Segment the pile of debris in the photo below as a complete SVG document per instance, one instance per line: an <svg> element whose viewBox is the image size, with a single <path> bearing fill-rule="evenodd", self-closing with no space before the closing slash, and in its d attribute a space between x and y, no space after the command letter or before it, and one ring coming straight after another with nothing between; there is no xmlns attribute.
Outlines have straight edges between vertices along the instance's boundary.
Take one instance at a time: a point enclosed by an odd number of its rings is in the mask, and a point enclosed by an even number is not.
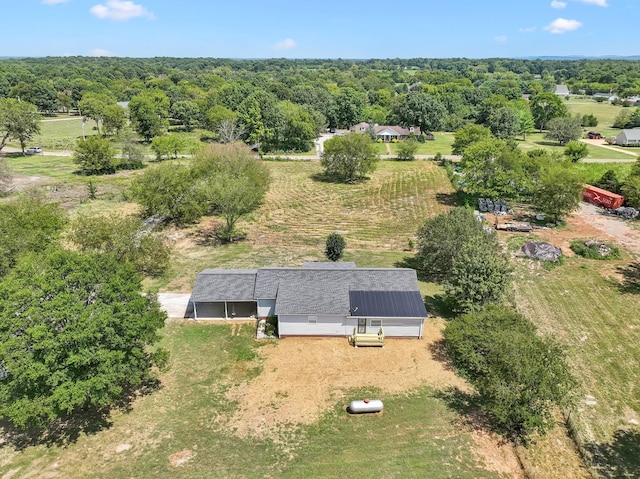
<svg viewBox="0 0 640 479"><path fill-rule="evenodd" d="M507 203L503 200L493 200L486 198L478 198L478 205L480 212L488 212L493 213L498 215L503 214L507 214L508 210Z"/></svg>
<svg viewBox="0 0 640 479"><path fill-rule="evenodd" d="M633 219L637 217L640 213L639 211L634 208L630 207L621 207L614 210L613 210L615 214L625 219Z"/></svg>
<svg viewBox="0 0 640 479"><path fill-rule="evenodd" d="M602 257L607 257L612 253L612 249L606 244L599 241L591 240L584 242L584 246L593 250Z"/></svg>
<svg viewBox="0 0 640 479"><path fill-rule="evenodd" d="M526 256L543 261L557 261L563 254L561 249L549 243L534 241L527 241L522 247L520 251Z"/></svg>

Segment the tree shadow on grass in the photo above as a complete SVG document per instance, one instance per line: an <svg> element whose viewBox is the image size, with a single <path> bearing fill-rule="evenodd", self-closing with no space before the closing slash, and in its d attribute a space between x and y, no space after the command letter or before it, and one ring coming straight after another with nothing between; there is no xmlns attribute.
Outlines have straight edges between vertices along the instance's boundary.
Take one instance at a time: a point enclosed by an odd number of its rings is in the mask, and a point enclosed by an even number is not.
<svg viewBox="0 0 640 479"><path fill-rule="evenodd" d="M355 179L347 180L343 178L338 177L334 175L330 175L324 172L320 172L312 175L310 177L313 181L326 183L341 184L353 184L362 183L369 180L371 178L366 176Z"/></svg>
<svg viewBox="0 0 640 479"><path fill-rule="evenodd" d="M611 442L603 444L594 442L585 444L584 447L588 453L591 464L601 476L611 479L628 479L640 477L640 430L627 430L619 429L615 433Z"/></svg>
<svg viewBox="0 0 640 479"><path fill-rule="evenodd" d="M111 406L95 410L81 410L58 419L46 428L36 427L25 429L16 428L10 421L0 420L0 436L5 440L0 442L0 449L5 443L20 451L32 446L43 445L50 447L63 447L76 442L82 435L93 435L112 426L111 413L115 410L125 413L131 412L133 403L137 397L147 395L161 389L161 383L157 380L151 380L135 391L126 391L119 400Z"/></svg>
<svg viewBox="0 0 640 479"><path fill-rule="evenodd" d="M631 263L625 266L618 267L616 271L623 276L623 281L617 285L622 293L640 294L640 263L636 262L635 263Z"/></svg>

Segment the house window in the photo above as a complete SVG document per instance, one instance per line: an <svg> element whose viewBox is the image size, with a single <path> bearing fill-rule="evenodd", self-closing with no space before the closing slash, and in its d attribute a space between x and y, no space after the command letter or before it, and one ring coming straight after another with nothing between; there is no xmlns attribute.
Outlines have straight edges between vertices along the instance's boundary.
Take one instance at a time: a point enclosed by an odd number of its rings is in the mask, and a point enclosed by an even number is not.
<svg viewBox="0 0 640 479"><path fill-rule="evenodd" d="M378 328L382 326L382 320L380 319L371 319L370 323L372 328Z"/></svg>
<svg viewBox="0 0 640 479"><path fill-rule="evenodd" d="M317 316L308 316L308 324L317 324Z"/></svg>

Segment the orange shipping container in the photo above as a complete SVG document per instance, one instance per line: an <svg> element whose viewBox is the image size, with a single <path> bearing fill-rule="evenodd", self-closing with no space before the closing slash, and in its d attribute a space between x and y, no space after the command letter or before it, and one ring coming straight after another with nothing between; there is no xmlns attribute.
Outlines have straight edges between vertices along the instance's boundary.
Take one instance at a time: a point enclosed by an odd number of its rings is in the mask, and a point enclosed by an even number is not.
<svg viewBox="0 0 640 479"><path fill-rule="evenodd" d="M584 185L584 189L582 195L584 200L591 203L610 209L615 209L621 207L624 202L624 196L590 185Z"/></svg>

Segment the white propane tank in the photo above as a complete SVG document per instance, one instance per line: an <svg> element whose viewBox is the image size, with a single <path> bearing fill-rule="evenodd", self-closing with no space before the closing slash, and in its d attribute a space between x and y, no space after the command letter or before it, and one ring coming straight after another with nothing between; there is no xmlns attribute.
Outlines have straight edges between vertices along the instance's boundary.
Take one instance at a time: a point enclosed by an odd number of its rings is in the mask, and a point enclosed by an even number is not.
<svg viewBox="0 0 640 479"><path fill-rule="evenodd" d="M373 413L382 411L384 406L382 401L377 399L366 399L362 400L355 400L351 401L348 408L349 412L353 414L362 413Z"/></svg>

